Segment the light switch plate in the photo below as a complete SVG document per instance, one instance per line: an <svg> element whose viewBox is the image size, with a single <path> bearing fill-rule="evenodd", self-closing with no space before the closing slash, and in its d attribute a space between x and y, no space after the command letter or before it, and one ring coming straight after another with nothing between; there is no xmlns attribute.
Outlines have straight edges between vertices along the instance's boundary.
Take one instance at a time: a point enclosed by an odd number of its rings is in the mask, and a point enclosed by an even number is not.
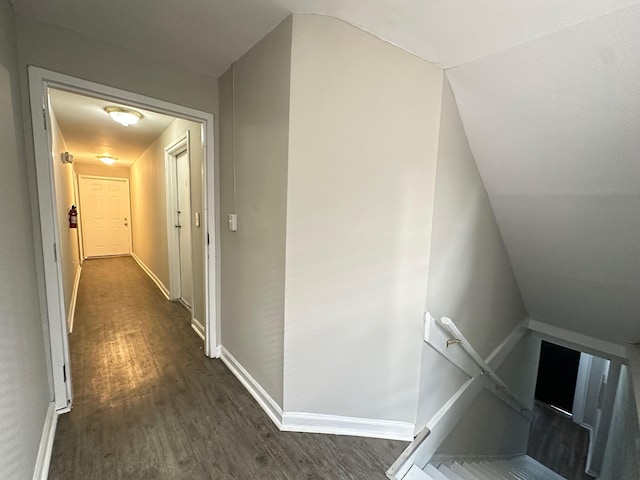
<svg viewBox="0 0 640 480"><path fill-rule="evenodd" d="M237 214L229 214L228 219L228 226L230 231L237 231Z"/></svg>

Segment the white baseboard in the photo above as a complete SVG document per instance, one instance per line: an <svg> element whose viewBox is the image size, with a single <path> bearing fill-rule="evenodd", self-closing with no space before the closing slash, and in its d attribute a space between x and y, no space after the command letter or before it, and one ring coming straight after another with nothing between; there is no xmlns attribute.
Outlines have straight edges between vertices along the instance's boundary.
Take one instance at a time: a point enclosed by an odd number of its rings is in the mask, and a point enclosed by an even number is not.
<svg viewBox="0 0 640 480"><path fill-rule="evenodd" d="M76 304L77 300L77 296L79 285L82 268L82 265L78 265L76 271L72 293L70 302L68 315L67 319L68 333L72 333L74 322Z"/></svg>
<svg viewBox="0 0 640 480"><path fill-rule="evenodd" d="M283 413L281 408L275 401L232 355L222 346L220 346L220 358L240 381L263 409L280 430L282 427L282 421Z"/></svg>
<svg viewBox="0 0 640 480"><path fill-rule="evenodd" d="M33 480L46 480L48 477L49 468L56 430L58 415L55 409L55 403L51 402L49 405L46 416L36 462L33 476Z"/></svg>
<svg viewBox="0 0 640 480"><path fill-rule="evenodd" d="M412 441L415 427L413 423L405 422L342 416L296 412L284 412L281 430L286 431L346 435L375 438L391 439L395 440Z"/></svg>
<svg viewBox="0 0 640 480"><path fill-rule="evenodd" d="M361 418L299 412L283 412L281 408L246 370L223 346L219 346L220 358L241 382L280 430L285 431L332 434L401 440L409 441L413 440L415 425L411 423L405 422Z"/></svg>
<svg viewBox="0 0 640 480"><path fill-rule="evenodd" d="M191 328L192 326L192 328L198 335L204 342L205 340L205 329L201 322L196 319L197 318L192 318Z"/></svg>
<svg viewBox="0 0 640 480"><path fill-rule="evenodd" d="M169 300L171 299L169 290L166 287L160 280L142 261L136 254L132 252L131 255L134 259L139 265L155 283L166 298Z"/></svg>

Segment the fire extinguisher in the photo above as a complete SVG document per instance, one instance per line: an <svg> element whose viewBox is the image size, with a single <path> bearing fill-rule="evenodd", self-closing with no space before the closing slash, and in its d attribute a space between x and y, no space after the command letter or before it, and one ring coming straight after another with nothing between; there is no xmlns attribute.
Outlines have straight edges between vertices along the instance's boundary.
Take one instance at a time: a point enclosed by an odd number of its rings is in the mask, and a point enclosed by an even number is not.
<svg viewBox="0 0 640 480"><path fill-rule="evenodd" d="M78 213L75 205L72 205L70 210L69 211L69 228L77 228L77 223Z"/></svg>

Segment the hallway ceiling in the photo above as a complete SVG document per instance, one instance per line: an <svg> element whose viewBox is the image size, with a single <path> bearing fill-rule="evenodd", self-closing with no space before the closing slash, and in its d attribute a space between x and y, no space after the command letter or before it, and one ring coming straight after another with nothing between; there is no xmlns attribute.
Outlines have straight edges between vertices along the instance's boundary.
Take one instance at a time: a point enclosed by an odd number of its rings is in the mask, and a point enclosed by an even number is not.
<svg viewBox="0 0 640 480"><path fill-rule="evenodd" d="M216 77L291 12L323 14L340 18L429 61L451 68L447 71L478 166L486 186L529 313L538 320L615 342L640 339L640 53L640 0L543 0L532 2L505 0L198 0L139 2L120 0L89 2L84 0L13 0L16 12Z"/></svg>
<svg viewBox="0 0 640 480"><path fill-rule="evenodd" d="M137 159L169 125L175 118L137 108L133 108L144 116L136 125L124 127L113 121L103 109L108 106L128 107L128 106L59 90L52 89L50 93L51 106L69 151L74 157L75 163L103 165L95 156L107 154L119 159L113 166L127 167L134 163Z"/></svg>

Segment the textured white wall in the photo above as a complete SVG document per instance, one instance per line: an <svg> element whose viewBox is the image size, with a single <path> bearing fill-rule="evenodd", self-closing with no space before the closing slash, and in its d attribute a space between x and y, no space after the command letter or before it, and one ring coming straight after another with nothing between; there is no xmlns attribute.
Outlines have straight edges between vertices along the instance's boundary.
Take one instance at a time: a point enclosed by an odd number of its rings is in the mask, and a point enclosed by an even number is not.
<svg viewBox="0 0 640 480"><path fill-rule="evenodd" d="M118 167L103 165L84 164L74 163L73 166L75 172L79 175L88 175L101 176L125 178L129 178L130 174L130 170L129 167Z"/></svg>
<svg viewBox="0 0 640 480"><path fill-rule="evenodd" d="M204 247L201 227L195 227L195 213L199 211L203 219L202 177L204 153L199 123L176 118L134 163L129 169L131 202L131 219L133 246L133 251L168 289L170 285L167 234L165 164L165 148L176 141L189 131L192 223L193 227L192 242L194 283L193 298L194 317L204 325L205 318L204 279Z"/></svg>
<svg viewBox="0 0 640 480"><path fill-rule="evenodd" d="M526 313L492 209L467 141L454 96L445 80L442 99L442 108L435 193L433 229L427 299L427 310L436 318L446 316L451 318L480 354L484 358L497 346L524 317ZM468 377L424 343L421 370L417 430L421 430L431 417ZM461 443L476 427L472 413L464 418L445 446L449 453L465 448L484 448L488 450L499 450L498 439L484 444ZM537 359L534 347L526 359L514 360L513 354L502 367L508 373L514 364L520 369L532 360L535 370L519 379L517 375L508 375L518 382L512 386L521 390L524 396L532 399L537 369ZM482 400L490 412L477 418L478 422L512 416L509 408L484 395ZM521 428L514 430L516 437L523 432ZM516 445L522 447L522 440Z"/></svg>
<svg viewBox="0 0 640 480"><path fill-rule="evenodd" d="M636 400L634 396L632 380L627 367L623 366L621 371L611 424L601 472L598 480L631 480L640 478L640 431L636 406Z"/></svg>
<svg viewBox="0 0 640 480"><path fill-rule="evenodd" d="M442 75L442 70L335 18L307 15L294 17L291 79L291 103L287 213L286 295L285 300L285 410L411 422L415 422L423 311L425 299Z"/></svg>
<svg viewBox="0 0 640 480"><path fill-rule="evenodd" d="M37 299L38 291L34 253L34 245L20 109L14 16L12 8L7 0L0 0L0 126L0 168L0 217L4 225L0 229L0 366L0 474L5 480L24 480L32 477L47 409L51 400L45 356L42 319Z"/></svg>
<svg viewBox="0 0 640 480"><path fill-rule="evenodd" d="M62 133L55 117L55 113L51 111L52 129L52 150L53 154L52 167L56 194L57 214L60 238L60 262L62 273L65 316L68 318L76 271L80 263L78 229L69 229L68 212L72 204L78 205L74 189L73 164L63 164L60 160L60 153L68 150Z"/></svg>
<svg viewBox="0 0 640 480"><path fill-rule="evenodd" d="M220 169L221 181L222 309L222 344L260 384L281 407L283 398L284 278L289 116L289 87L292 19L288 18L243 56L220 80L222 149ZM238 213L238 232L229 232L227 225L227 214Z"/></svg>

